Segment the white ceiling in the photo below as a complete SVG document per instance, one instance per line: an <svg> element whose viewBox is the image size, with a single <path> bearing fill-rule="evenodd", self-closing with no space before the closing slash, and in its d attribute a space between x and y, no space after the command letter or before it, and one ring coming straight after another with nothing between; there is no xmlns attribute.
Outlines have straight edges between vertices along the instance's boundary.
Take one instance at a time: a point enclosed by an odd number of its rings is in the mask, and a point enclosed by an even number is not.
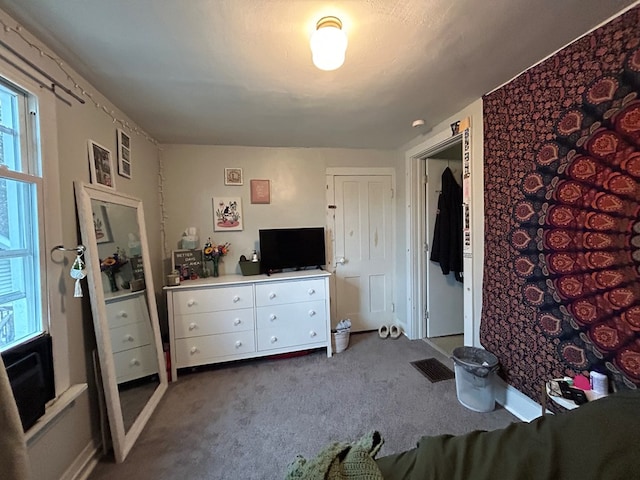
<svg viewBox="0 0 640 480"><path fill-rule="evenodd" d="M354 0L328 2L311 0L0 0L0 7L37 36L160 143L314 147L397 148L422 133L631 4L636 0ZM327 14L339 16L350 39L344 66L335 72L323 72L312 66L308 40L317 20ZM412 120L423 117L426 126L412 129Z"/></svg>

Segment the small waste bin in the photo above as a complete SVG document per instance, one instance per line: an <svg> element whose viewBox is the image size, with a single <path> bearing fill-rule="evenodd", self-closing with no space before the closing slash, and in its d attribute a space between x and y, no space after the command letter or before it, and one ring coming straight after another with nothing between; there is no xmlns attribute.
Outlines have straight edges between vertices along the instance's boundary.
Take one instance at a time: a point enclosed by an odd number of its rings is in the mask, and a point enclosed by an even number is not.
<svg viewBox="0 0 640 480"><path fill-rule="evenodd" d="M348 347L349 343L351 324L351 320L347 318L340 321L336 327L336 329L332 331L334 342L334 352L338 353L342 352Z"/></svg>
<svg viewBox="0 0 640 480"><path fill-rule="evenodd" d="M498 368L498 360L496 356L484 349L473 347L458 347L453 350L452 358L454 362L457 396L459 402L468 409L478 412L489 412L495 408L495 396L494 389L495 373Z"/></svg>
<svg viewBox="0 0 640 480"><path fill-rule="evenodd" d="M334 353L340 353L344 351L348 347L349 343L350 335L350 329L341 330L333 332L334 342L335 346Z"/></svg>

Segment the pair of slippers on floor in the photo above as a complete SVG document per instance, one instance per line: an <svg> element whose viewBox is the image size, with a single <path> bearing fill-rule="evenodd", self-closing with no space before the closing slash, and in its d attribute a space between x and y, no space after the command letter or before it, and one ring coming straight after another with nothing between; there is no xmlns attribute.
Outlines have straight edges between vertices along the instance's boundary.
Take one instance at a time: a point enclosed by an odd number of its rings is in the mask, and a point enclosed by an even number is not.
<svg viewBox="0 0 640 480"><path fill-rule="evenodd" d="M379 336L384 339L388 337L395 339L399 338L402 332L401 328L396 325L382 325L378 330Z"/></svg>

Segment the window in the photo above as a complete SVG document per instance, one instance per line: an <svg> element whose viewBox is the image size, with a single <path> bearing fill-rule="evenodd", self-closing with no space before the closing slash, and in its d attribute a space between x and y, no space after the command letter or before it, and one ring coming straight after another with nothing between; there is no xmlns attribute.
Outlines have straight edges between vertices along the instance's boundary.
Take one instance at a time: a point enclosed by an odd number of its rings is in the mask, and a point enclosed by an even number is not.
<svg viewBox="0 0 640 480"><path fill-rule="evenodd" d="M0 351L4 351L37 336L46 330L42 286L46 284L41 277L43 270L42 257L43 217L42 212L43 184L41 172L35 98L11 83L0 81Z"/></svg>

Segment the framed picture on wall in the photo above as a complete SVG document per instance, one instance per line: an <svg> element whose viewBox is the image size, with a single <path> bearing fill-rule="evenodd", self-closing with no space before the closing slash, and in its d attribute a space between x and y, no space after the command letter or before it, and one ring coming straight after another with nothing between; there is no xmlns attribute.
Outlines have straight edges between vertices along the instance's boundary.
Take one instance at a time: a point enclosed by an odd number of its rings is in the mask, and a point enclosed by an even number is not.
<svg viewBox="0 0 640 480"><path fill-rule="evenodd" d="M95 142L91 140L88 140L88 146L89 154L91 183L103 185L115 189L114 170L111 151Z"/></svg>
<svg viewBox="0 0 640 480"><path fill-rule="evenodd" d="M213 197L214 223L214 231L239 231L243 230L243 222L241 201L241 197Z"/></svg>
<svg viewBox="0 0 640 480"><path fill-rule="evenodd" d="M269 180L263 180L254 179L250 180L251 202L253 204L270 204L270 184Z"/></svg>
<svg viewBox="0 0 640 480"><path fill-rule="evenodd" d="M117 129L118 166L118 174L127 178L131 178L131 139L129 135L121 129Z"/></svg>
<svg viewBox="0 0 640 480"><path fill-rule="evenodd" d="M225 168L224 171L225 181L225 185L239 186L243 186L243 173L241 168Z"/></svg>

